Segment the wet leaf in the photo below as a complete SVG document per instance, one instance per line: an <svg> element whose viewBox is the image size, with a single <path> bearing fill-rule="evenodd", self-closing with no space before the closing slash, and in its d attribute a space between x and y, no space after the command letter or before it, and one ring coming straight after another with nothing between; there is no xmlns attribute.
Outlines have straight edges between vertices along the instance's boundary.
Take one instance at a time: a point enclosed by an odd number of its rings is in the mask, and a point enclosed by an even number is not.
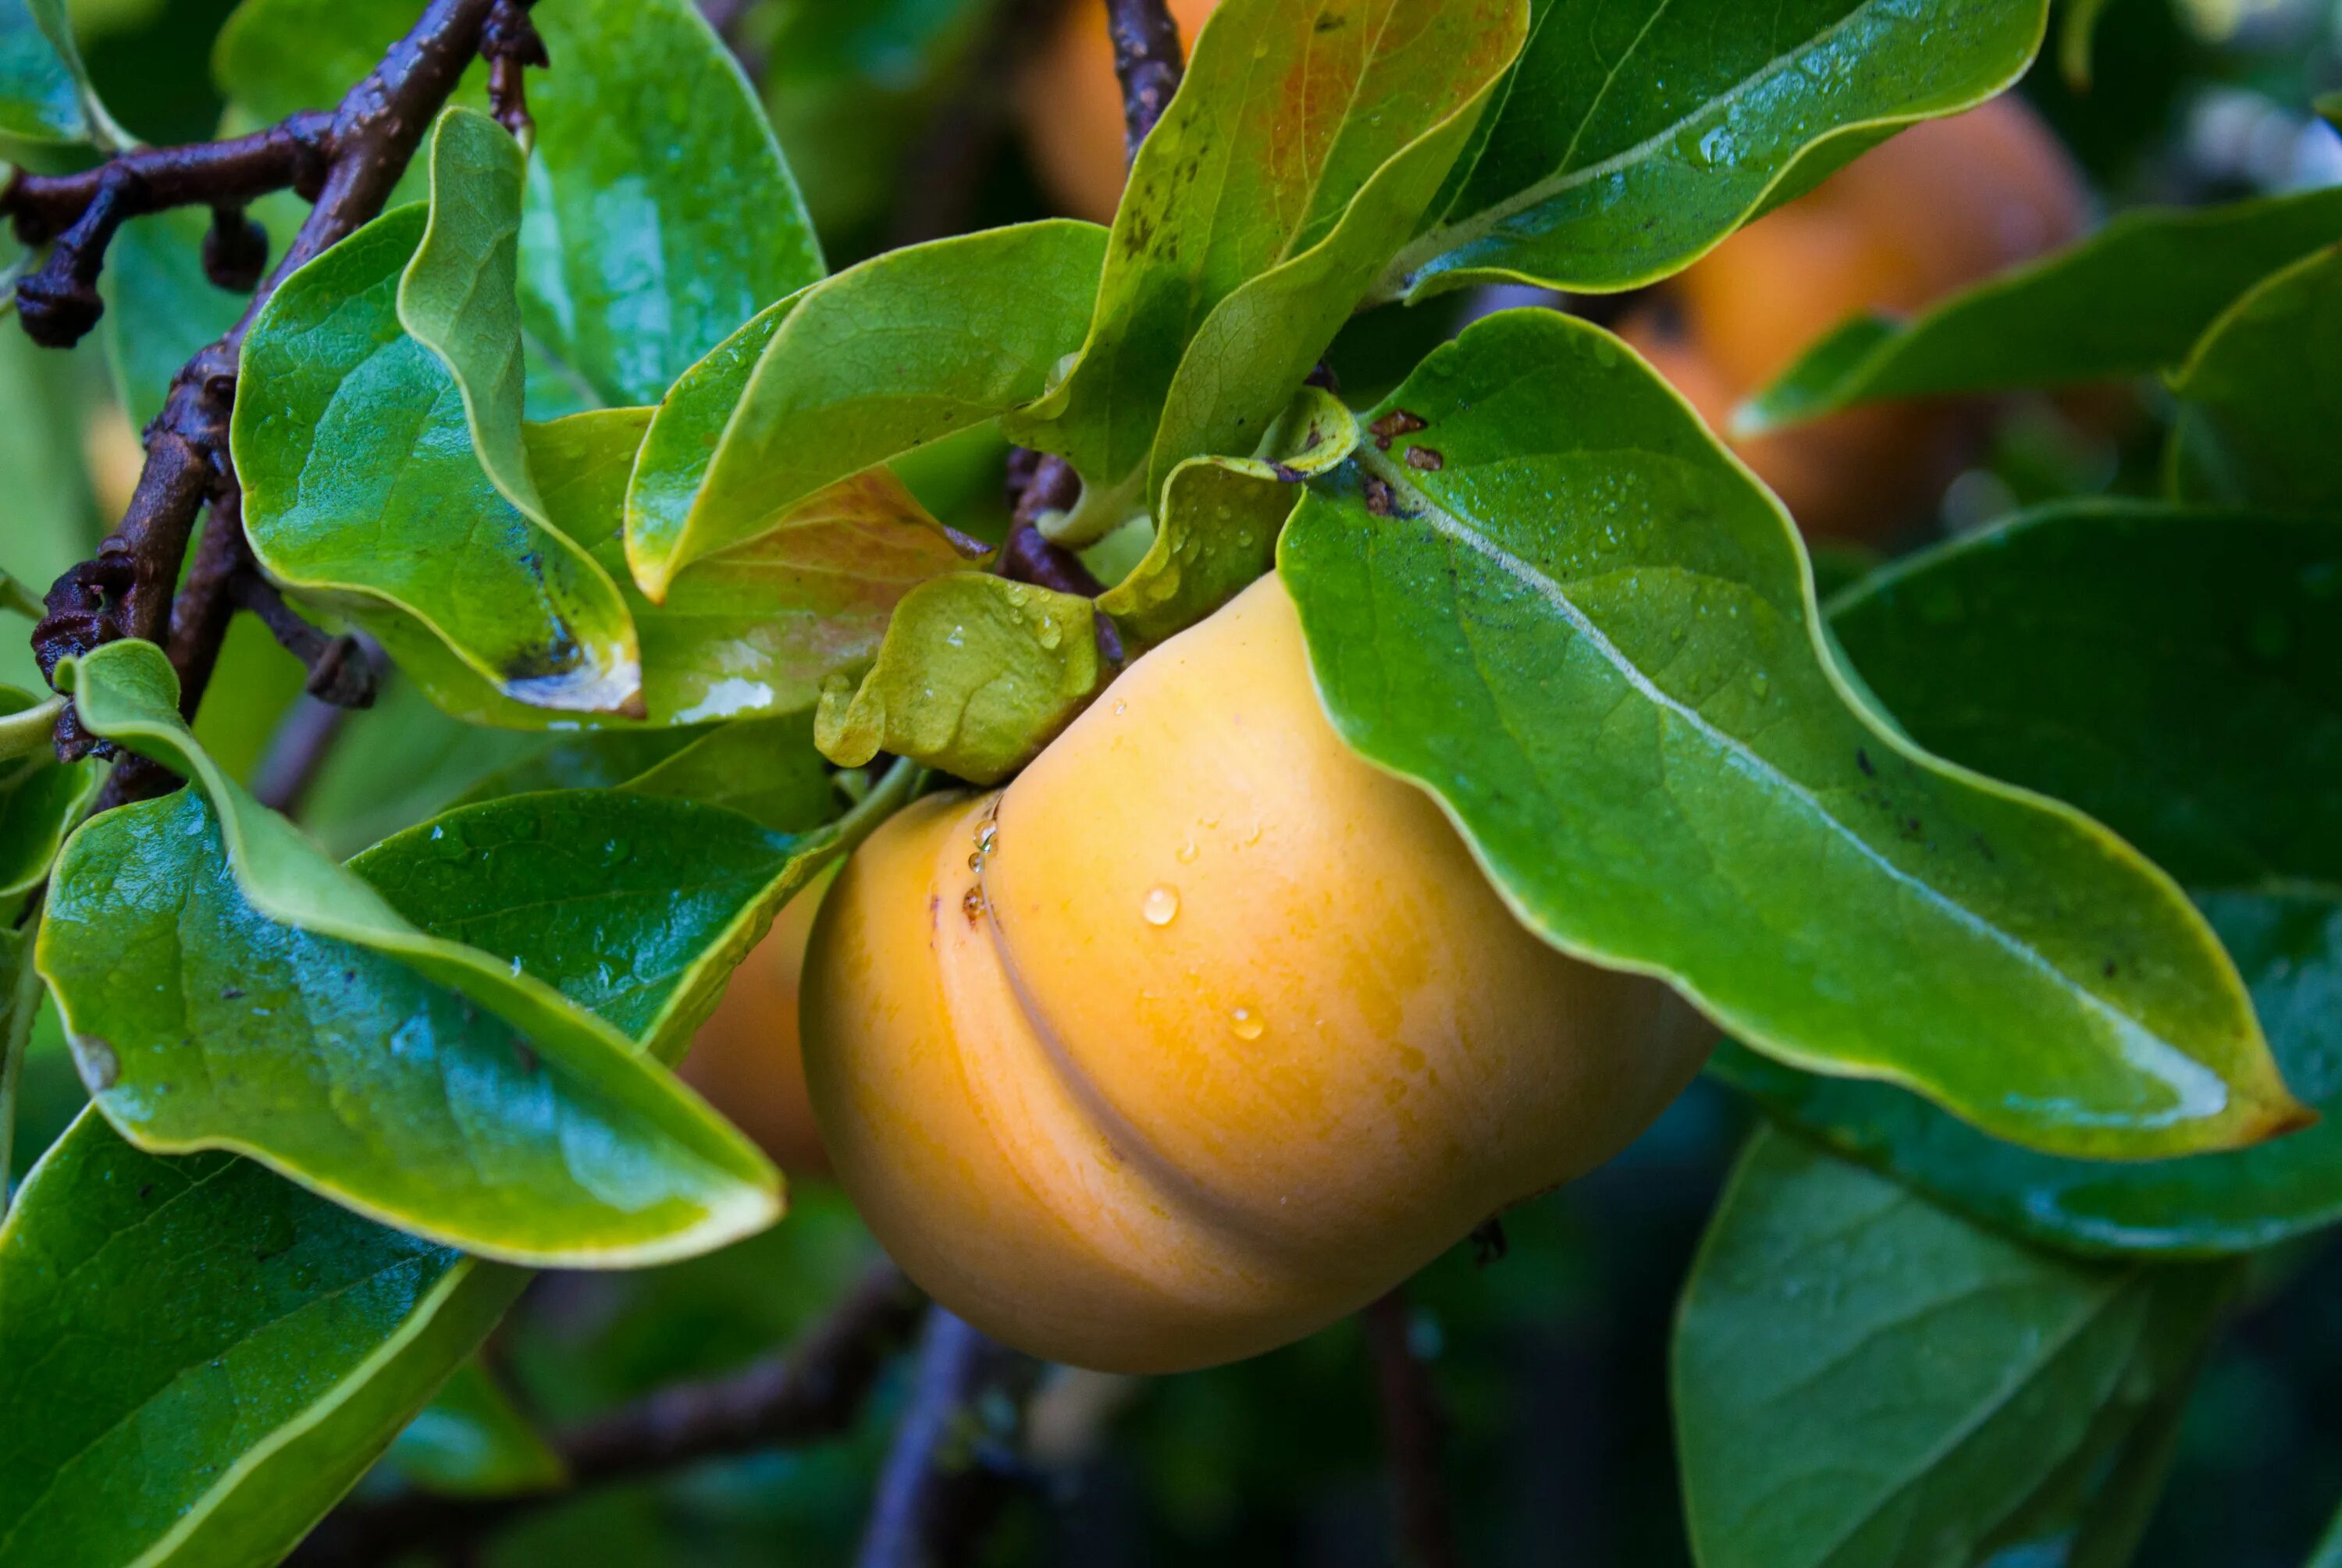
<svg viewBox="0 0 2342 1568"><path fill-rule="evenodd" d="M165 1159L125 1144L93 1108L42 1158L0 1230L0 1399L10 1412L0 1443L0 1565L49 1568L65 1563L272 1563L288 1550L373 1462L455 1364L473 1351L529 1277L372 1223L243 1160L221 1153Z"/></svg>
<svg viewBox="0 0 2342 1568"><path fill-rule="evenodd" d="M2227 1268L2086 1264L2036 1252L1937 1209L1902 1187L1776 1132L1753 1138L1711 1223L1676 1324L1672 1380L1690 1534L1700 1568L1824 1568L1978 1562L2029 1533L2030 1516L2133 1432L2167 1391L2185 1384L2235 1278Z"/></svg>
<svg viewBox="0 0 2342 1568"><path fill-rule="evenodd" d="M779 1213L777 1174L744 1140L619 1033L517 964L416 928L362 877L330 862L283 819L258 807L201 754L177 716L175 680L153 645L124 641L65 664L86 725L198 781L201 790L104 814L70 840L55 877L36 961L58 999L85 1083L115 1128L153 1153L225 1148L245 1154L369 1216L504 1261L616 1266L693 1253L763 1227Z"/></svg>
<svg viewBox="0 0 2342 1568"><path fill-rule="evenodd" d="M1734 1049L1716 1059L1718 1071L1807 1133L1988 1222L2070 1251L2200 1254L2259 1249L2342 1218L2342 716L2331 698L2342 648L2332 604L2342 593L2342 526L2320 520L2137 504L2077 503L2044 509L1898 564L1835 603L1831 626L1868 685L1918 742L1966 764L2073 803L2120 833L2188 887L2244 975L2270 1047L2291 1091L2324 1117L2316 1126L2247 1151L2134 1164L2059 1160L1993 1140L1888 1085L1816 1079Z"/></svg>
<svg viewBox="0 0 2342 1568"><path fill-rule="evenodd" d="M1601 329L1547 311L1491 316L1435 353L1366 424L1404 414L1414 459L1365 446L1337 475L1313 483L1279 549L1330 715L1352 745L1439 797L1521 917L1566 952L1662 974L1752 1047L1812 1071L1889 1080L1918 1089L1997 1134L2069 1154L2136 1158L2249 1143L2299 1124L2232 964L2176 886L2110 833L2071 809L1952 766L1902 738L1862 697L1827 650L1794 524L1653 372Z"/></svg>
<svg viewBox="0 0 2342 1568"><path fill-rule="evenodd" d="M894 456L995 416L1039 394L1057 360L1079 345L1106 238L1096 225L1054 219L889 251L769 309L682 376L658 409L626 497L626 549L634 579L654 601L663 601L690 563L763 535L811 494Z"/></svg>
<svg viewBox="0 0 2342 1568"><path fill-rule="evenodd" d="M1082 355L1039 404L1006 424L1012 439L1066 456L1082 477L1085 491L1071 515L1043 524L1060 542L1086 545L1153 506L1173 467L1196 454L1249 455L1433 196L1525 35L1526 0L1340 0L1308 7L1274 0L1227 0L1202 28L1177 95L1140 150L1121 203Z"/></svg>
<svg viewBox="0 0 2342 1568"><path fill-rule="evenodd" d="M635 632L614 583L581 548L500 494L475 452L460 385L431 350L399 328L395 297L425 231L425 210L407 206L374 221L297 273L273 296L245 341L233 426L234 458L245 488L246 528L260 564L282 584L368 625L401 660L414 643L431 639L516 704L566 711L609 712L638 695L641 672Z"/></svg>
<svg viewBox="0 0 2342 1568"><path fill-rule="evenodd" d="M2047 27L2047 0L1805 0L1787 7L1751 6L1738 0L1537 0L1529 39L1494 110L1434 208L1436 216L1396 257L1375 292L1381 298L1411 297L1478 283L1522 282L1588 293L1632 288L1678 271L1758 213L1805 190L1887 135L1919 119L1958 114L2011 85L2032 60Z"/></svg>
<svg viewBox="0 0 2342 1568"><path fill-rule="evenodd" d="M1160 517L1147 552L1129 574L1097 599L1098 607L1115 618L1127 652L1135 654L1206 617L1273 567L1277 534L1300 496L1299 482L1331 469L1348 456L1359 439L1356 422L1338 398L1316 387L1305 387L1268 442L1266 460L1198 457L1178 464L1166 483Z"/></svg>
<svg viewBox="0 0 2342 1568"><path fill-rule="evenodd" d="M1031 759L1079 713L1106 678L1096 647L1094 605L1088 599L976 574L958 574L914 588L898 608L874 667L856 688L839 679L823 693L815 724L816 744L836 763L856 767L886 750L984 785L997 782Z"/></svg>
<svg viewBox="0 0 2342 1568"><path fill-rule="evenodd" d="M135 145L136 140L112 119L92 86L74 36L65 0L0 0L0 152L14 157L46 149L91 145L103 152Z"/></svg>

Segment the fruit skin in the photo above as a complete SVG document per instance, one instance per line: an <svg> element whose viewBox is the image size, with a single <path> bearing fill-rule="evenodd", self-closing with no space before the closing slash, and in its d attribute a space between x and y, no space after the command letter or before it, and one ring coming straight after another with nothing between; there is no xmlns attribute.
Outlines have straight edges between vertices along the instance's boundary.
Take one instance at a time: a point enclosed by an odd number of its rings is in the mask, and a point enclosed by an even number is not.
<svg viewBox="0 0 2342 1568"><path fill-rule="evenodd" d="M1041 185L1066 215L1103 224L1111 224L1126 178L1125 117L1104 5L1097 0L1078 0L1059 7L1059 19L1049 38L1021 72L1016 93L1019 121L1028 156ZM1170 0L1169 9L1187 50L1217 0Z"/></svg>
<svg viewBox="0 0 2342 1568"><path fill-rule="evenodd" d="M831 1166L806 1091L799 1029L801 978L807 944L828 881L826 877L807 887L781 909L769 932L736 970L714 1014L700 1026L679 1074L752 1139L787 1174L827 1175Z"/></svg>
<svg viewBox="0 0 2342 1568"><path fill-rule="evenodd" d="M2077 238L2087 221L2087 196L2078 172L2054 135L2020 99L2003 95L1960 115L1919 123L1852 162L1812 192L1736 233L1669 284L1663 306L1631 315L1619 330L1720 431L1734 404L1766 385L1847 316L1867 310L1913 314L1949 293ZM1771 436L1733 444L1810 533L1883 539L1956 473L1976 435L1972 412L1938 404L1862 408Z"/></svg>
<svg viewBox="0 0 2342 1568"><path fill-rule="evenodd" d="M1003 794L926 799L888 822L848 864L816 925L804 999L808 1084L839 1176L872 1229L917 1283L982 1330L1042 1357L1109 1371L1168 1372L1236 1359L1298 1338L1387 1291L1496 1211L1599 1164L1638 1134L1696 1074L1712 1042L1709 1028L1659 984L1563 957L1516 923L1430 797L1360 760L1338 740L1317 704L1291 600L1273 576L1142 658Z"/></svg>

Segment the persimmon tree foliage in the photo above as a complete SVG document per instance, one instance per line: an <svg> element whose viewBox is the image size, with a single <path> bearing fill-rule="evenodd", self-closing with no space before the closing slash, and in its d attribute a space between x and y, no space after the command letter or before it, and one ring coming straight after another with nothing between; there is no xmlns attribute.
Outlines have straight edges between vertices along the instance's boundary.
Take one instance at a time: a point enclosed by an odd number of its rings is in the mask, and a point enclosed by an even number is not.
<svg viewBox="0 0 2342 1568"><path fill-rule="evenodd" d="M378 1557L521 1504L687 1459L839 1430L935 1293L899 1473L882 1490L866 1562L946 1556L941 1419L983 1381L1021 1387L1016 1353L1187 1367L1290 1338L1368 1303L1484 1213L1608 1154L1718 1041L1709 1069L1762 1114L1682 1293L1674 1411L1688 1532L1703 1568L2127 1560L2161 1481L2174 1416L2248 1258L2342 1217L2342 195L2131 212L1893 315L1868 300L1711 427L1602 306L1662 283L1910 126L1996 99L2029 68L2051 24L2047 0L1223 0L1182 55L1159 5L1114 0L1132 142L1109 226L1062 216L882 247L833 270L779 136L731 51L688 0L242 0L213 57L222 139L139 145L99 101L58 0L0 0L0 149L33 342L65 347L95 333L116 396L145 428L120 525L91 558L0 579L50 688L0 689L0 1151L35 1016L53 1007L89 1103L12 1193L0 1225L0 1566ZM948 875L875 905L900 847L852 870L806 1012L816 1109L910 1281L880 1270L761 1385L548 1437L515 1412L477 1353L537 1270L630 1270L705 1253L797 1221L766 1152L677 1075L736 967L873 834L951 817ZM2053 497L1980 531L1818 586L1797 523L1726 440L1897 404L2159 380L2162 493ZM338 709L402 700L499 760L465 794L297 822ZM1375 1164L1406 1084L1360 1084L1456 1019L1501 1014L1499 1090L1474 1101L1451 1081L1435 1161ZM1338 334L1508 285L1546 303L1476 313L1386 391L1348 396L1323 365ZM996 915L1024 1067L876 1064L867 1035L977 1058L1012 1004L969 1002L939 933ZM1378 1025L1328 1025L1459 901L1450 998ZM279 697L225 672L264 627L306 665L275 754L258 778L222 736ZM1206 861L1186 816L1319 822L1319 860ZM1156 1200L1100 1195L1130 1163L1214 1260L1147 1272L1117 1251ZM1175 1014L1142 985L1289 961L1285 980ZM397 1439L401 1500L309 1535ZM1678 1074L1622 996L1700 1024ZM1179 700L1236 718L1182 729L1137 714ZM1004 804L921 798L1005 784ZM1413 1549L1434 1558L1439 1525L1410 1513ZM1083 1121L1052 1122L1039 1100L1071 1094Z"/></svg>

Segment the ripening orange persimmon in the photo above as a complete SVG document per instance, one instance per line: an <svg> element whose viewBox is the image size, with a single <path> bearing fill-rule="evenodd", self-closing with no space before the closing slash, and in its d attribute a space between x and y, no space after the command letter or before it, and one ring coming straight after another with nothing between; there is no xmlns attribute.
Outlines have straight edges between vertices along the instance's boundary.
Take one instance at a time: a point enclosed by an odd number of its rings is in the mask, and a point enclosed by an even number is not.
<svg viewBox="0 0 2342 1568"><path fill-rule="evenodd" d="M1027 155L1044 188L1068 215L1110 224L1124 187L1126 173L1125 114L1103 4L1094 0L1058 6L1058 20L1049 38L1026 64L1016 86L1019 118ZM1217 0L1170 0L1169 8L1186 45L1189 47Z"/></svg>
<svg viewBox="0 0 2342 1568"><path fill-rule="evenodd" d="M1660 984L1566 958L1518 924L1432 798L1350 753L1318 707L1292 601L1273 575L1139 661L1004 792L924 799L886 824L847 864L820 914L808 955L803 1007L807 1080L837 1175L877 1238L936 1299L996 1337L1045 1358L1109 1371L1163 1372L1225 1362L1292 1341L1378 1296L1505 1206L1567 1180L1616 1154L1681 1090L1708 1053L1709 1027Z"/></svg>
<svg viewBox="0 0 2342 1568"><path fill-rule="evenodd" d="M800 985L807 943L827 882L819 880L784 905L767 934L734 973L718 1006L697 1033L679 1074L754 1141L785 1171L799 1174L827 1174L830 1166L806 1092L799 1032Z"/></svg>
<svg viewBox="0 0 2342 1568"><path fill-rule="evenodd" d="M1812 192L1737 232L1668 285L1663 304L1628 318L1620 331L1718 429L1740 399L1761 388L1844 319L1866 309L1910 314L1953 291L2077 238L2087 218L2087 193L2069 156L2023 101L2006 95L1960 115L1918 124L1858 158ZM1965 411L1937 404L1868 407L1734 446L1811 533L1879 538L1926 502L1956 473L1974 432Z"/></svg>

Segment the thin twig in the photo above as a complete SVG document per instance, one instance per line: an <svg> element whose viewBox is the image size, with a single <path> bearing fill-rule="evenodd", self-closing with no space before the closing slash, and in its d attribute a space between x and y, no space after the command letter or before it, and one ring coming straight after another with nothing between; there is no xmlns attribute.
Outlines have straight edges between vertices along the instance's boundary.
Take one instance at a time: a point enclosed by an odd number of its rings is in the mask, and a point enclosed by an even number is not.
<svg viewBox="0 0 2342 1568"><path fill-rule="evenodd" d="M1135 160L1141 144L1160 118L1176 92L1184 74L1183 49L1176 25L1165 0L1105 0L1117 77L1121 85L1125 106L1126 158Z"/></svg>
<svg viewBox="0 0 2342 1568"><path fill-rule="evenodd" d="M257 169L308 182L307 148L325 157L312 211L234 328L196 355L175 377L163 410L145 432L146 462L127 513L95 558L62 576L48 596L52 614L36 627L33 644L45 675L60 659L119 636L162 642L175 623L193 627L179 673L192 711L226 624L210 600L227 592L236 574L224 571L189 586L189 604L174 608L174 586L196 516L207 501L225 509L236 504L227 443L239 347L253 321L284 279L377 214L475 51L494 0L432 0L421 19L346 95L326 125L300 115L300 135L285 132L283 146L240 137L243 161L180 149L181 195L209 201L247 194ZM107 200L132 211L157 178L135 152L115 160L99 174L75 225L91 226ZM167 772L125 767L107 786L115 801L142 798L169 787ZM58 750L68 757L85 754L95 744L69 712L58 729ZM71 276L94 282L103 245L93 232ZM23 180L12 183L6 201L21 205L32 199Z"/></svg>
<svg viewBox="0 0 2342 1568"><path fill-rule="evenodd" d="M546 67L550 63L546 47L529 14L535 0L496 0L482 34L479 51L490 66L489 94L493 116L525 148L533 142L534 128L525 100L525 69Z"/></svg>
<svg viewBox="0 0 2342 1568"><path fill-rule="evenodd" d="M592 1487L668 1473L704 1458L812 1443L848 1430L888 1360L906 1343L918 1320L920 1295L891 1263L875 1266L788 1356L761 1362L721 1381L676 1385L572 1430L555 1440L568 1477L560 1489L516 1497L472 1499L408 1493L380 1502L345 1503L315 1531L287 1562L304 1568L381 1564L416 1552L474 1541L510 1519Z"/></svg>
<svg viewBox="0 0 2342 1568"><path fill-rule="evenodd" d="M1402 1287L1369 1304L1361 1314L1374 1363L1382 1414L1392 1504L1398 1533L1412 1568L1455 1568L1459 1563L1440 1466L1446 1419L1426 1367L1412 1348L1407 1303Z"/></svg>
<svg viewBox="0 0 2342 1568"><path fill-rule="evenodd" d="M1029 1386L1034 1365L940 1306L930 1309L920 1347L911 1403L903 1416L878 1482L856 1568L950 1568L974 1560L986 1532L1012 1489L1016 1471L996 1440L989 1442L979 1407L990 1393L1016 1381Z"/></svg>

